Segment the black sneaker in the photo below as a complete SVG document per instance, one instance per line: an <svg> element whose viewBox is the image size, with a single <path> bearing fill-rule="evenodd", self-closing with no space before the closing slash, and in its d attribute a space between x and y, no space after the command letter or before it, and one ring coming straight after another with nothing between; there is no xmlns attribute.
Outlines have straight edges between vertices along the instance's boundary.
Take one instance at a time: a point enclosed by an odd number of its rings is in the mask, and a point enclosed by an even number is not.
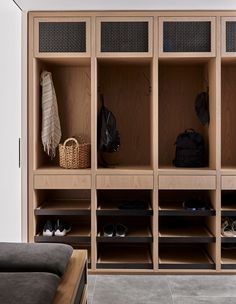
<svg viewBox="0 0 236 304"><path fill-rule="evenodd" d="M57 236L64 236L71 230L71 226L70 226L67 224L58 219L56 222L55 226L55 230L54 235Z"/></svg>
<svg viewBox="0 0 236 304"><path fill-rule="evenodd" d="M103 235L106 237L113 237L114 235L114 230L115 228L113 224L111 223L109 223L103 226Z"/></svg>
<svg viewBox="0 0 236 304"><path fill-rule="evenodd" d="M47 220L44 226L43 231L43 236L52 236L54 235L54 231L52 222L49 220Z"/></svg>

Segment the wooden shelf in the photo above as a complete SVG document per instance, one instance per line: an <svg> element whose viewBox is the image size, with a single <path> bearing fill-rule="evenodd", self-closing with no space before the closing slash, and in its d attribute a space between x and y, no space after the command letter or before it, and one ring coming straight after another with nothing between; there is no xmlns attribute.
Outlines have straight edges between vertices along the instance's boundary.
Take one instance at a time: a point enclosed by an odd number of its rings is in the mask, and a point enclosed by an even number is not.
<svg viewBox="0 0 236 304"><path fill-rule="evenodd" d="M119 237L113 236L115 237L109 237L103 236L103 232L99 232L97 238L97 242L100 243L152 243L153 239L151 232L149 227L139 226L135 225L137 226L129 226L127 234L125 237Z"/></svg>
<svg viewBox="0 0 236 304"><path fill-rule="evenodd" d="M221 216L236 216L236 200L235 202L235 206L231 204L223 203L222 201L223 206L222 204L221 212Z"/></svg>
<svg viewBox="0 0 236 304"><path fill-rule="evenodd" d="M221 243L236 243L236 237L225 237L221 235Z"/></svg>
<svg viewBox="0 0 236 304"><path fill-rule="evenodd" d="M158 169L158 174L163 175L203 175L214 175L216 174L216 170L208 167L196 168L182 168L169 165L170 166L165 165L161 165Z"/></svg>
<svg viewBox="0 0 236 304"><path fill-rule="evenodd" d="M44 203L34 210L34 214L38 216L41 215L68 215L66 216L73 215L90 215L91 213L91 200L75 199L70 199L68 200L62 199L60 200L52 200L44 202Z"/></svg>
<svg viewBox="0 0 236 304"><path fill-rule="evenodd" d="M125 165L127 166L121 165L120 166L116 166L113 168L102 168L100 167L96 170L97 174L115 174L113 175L126 174L141 175L145 174L150 175L148 174L153 174L153 168L150 166L131 166Z"/></svg>
<svg viewBox="0 0 236 304"><path fill-rule="evenodd" d="M178 202L164 201L160 201L159 204L159 215L162 216L214 216L215 214L215 210L211 209L207 210L199 210L191 211L193 210L184 209L182 206L182 202Z"/></svg>
<svg viewBox="0 0 236 304"><path fill-rule="evenodd" d="M236 245L234 249L223 249L222 247L221 258L221 268L224 269L236 269Z"/></svg>
<svg viewBox="0 0 236 304"><path fill-rule="evenodd" d="M91 174L91 170L90 168L82 169L67 169L61 168L61 167L57 165L54 166L50 165L52 166L47 165L49 166L44 166L36 169L35 171L34 169L34 174L40 175L40 174L44 175L57 174L67 175L71 175L80 174L78 175L87 174Z"/></svg>
<svg viewBox="0 0 236 304"><path fill-rule="evenodd" d="M153 211L149 205L149 208L147 209L142 210L138 209L119 209L118 206L121 201L117 200L117 201L104 202L100 202L96 211L97 215L106 216L151 216L153 215Z"/></svg>
<svg viewBox="0 0 236 304"><path fill-rule="evenodd" d="M153 267L151 255L149 247L145 246L122 246L108 245L102 244L98 254L97 267L99 269L103 268L110 269L150 269Z"/></svg>
<svg viewBox="0 0 236 304"><path fill-rule="evenodd" d="M210 232L207 228L200 226L198 227L183 227L171 228L173 227L160 228L159 235L159 242L162 243L211 243L215 242L215 238Z"/></svg>
<svg viewBox="0 0 236 304"><path fill-rule="evenodd" d="M159 255L159 268L162 269L214 269L215 265L211 258L205 250L204 248L197 246L166 246L160 248Z"/></svg>
<svg viewBox="0 0 236 304"><path fill-rule="evenodd" d="M64 243L68 244L81 243L89 243L91 240L91 232L90 225L88 224L84 224L79 226L73 226L72 224L72 228L70 232L65 236L50 236L52 237L47 236L43 236L41 232L36 235L35 234L34 241L39 243L41 243L39 242L52 243Z"/></svg>

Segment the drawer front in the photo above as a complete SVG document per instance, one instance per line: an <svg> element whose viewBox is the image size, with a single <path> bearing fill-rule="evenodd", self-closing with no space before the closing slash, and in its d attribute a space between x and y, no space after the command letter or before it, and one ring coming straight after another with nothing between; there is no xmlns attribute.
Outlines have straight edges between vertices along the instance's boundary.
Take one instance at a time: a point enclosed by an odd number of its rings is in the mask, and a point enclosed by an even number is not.
<svg viewBox="0 0 236 304"><path fill-rule="evenodd" d="M235 190L236 188L236 176L222 176L221 179L221 189L224 190L232 190L230 189Z"/></svg>
<svg viewBox="0 0 236 304"><path fill-rule="evenodd" d="M98 175L96 179L96 185L97 189L153 189L153 176L151 175L144 175L139 176L127 175L122 175L117 176L111 175Z"/></svg>
<svg viewBox="0 0 236 304"><path fill-rule="evenodd" d="M89 175L35 175L34 178L34 188L37 189L90 189L91 187L91 176Z"/></svg>
<svg viewBox="0 0 236 304"><path fill-rule="evenodd" d="M159 176L159 189L216 189L216 176L199 176L201 175L195 176L186 176L182 175L178 176L164 175L163 176Z"/></svg>

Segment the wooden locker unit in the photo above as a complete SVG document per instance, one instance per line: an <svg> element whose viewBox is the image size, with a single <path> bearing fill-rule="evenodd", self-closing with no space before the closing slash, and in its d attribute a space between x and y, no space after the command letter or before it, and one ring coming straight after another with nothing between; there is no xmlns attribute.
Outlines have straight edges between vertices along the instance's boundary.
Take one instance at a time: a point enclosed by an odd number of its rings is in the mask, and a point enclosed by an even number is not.
<svg viewBox="0 0 236 304"><path fill-rule="evenodd" d="M191 11L177 12L166 11L126 12L62 12L28 12L28 242L63 242L88 251L90 273L236 273L236 251L225 248L235 243L234 239L221 236L221 222L225 215L236 219L236 204L228 205L224 197L230 193L236 197L236 150L234 109L236 58L236 13L220 11L195 12ZM84 135L86 140L91 141L91 167L86 169L60 169L58 155L53 161L45 154L41 141L41 99L40 76L44 69L51 71L56 91L62 132L62 142L69 137ZM175 154L175 142L178 134L189 128L193 128L203 135L206 145L206 168L178 168L173 165ZM101 93L104 97L105 105L114 113L121 138L121 145L117 153L105 153L104 158L115 166L108 168L102 167L99 162L100 156L97 150L97 119L101 104ZM43 224L49 219L54 220L61 218L71 224L73 230L63 237L46 237L42 235ZM195 112L194 104L197 94L209 90L210 125L202 126ZM106 223L124 223L129 229L126 237L104 237L103 228ZM211 209L194 211L183 209L183 202L193 196L204 198L211 203ZM124 201L143 200L149 202L146 210L123 210L118 206Z"/></svg>

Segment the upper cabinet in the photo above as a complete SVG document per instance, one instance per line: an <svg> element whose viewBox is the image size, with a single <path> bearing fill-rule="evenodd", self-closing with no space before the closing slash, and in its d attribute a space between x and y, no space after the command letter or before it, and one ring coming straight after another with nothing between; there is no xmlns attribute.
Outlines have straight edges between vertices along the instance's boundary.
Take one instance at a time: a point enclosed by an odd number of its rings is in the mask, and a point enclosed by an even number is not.
<svg viewBox="0 0 236 304"><path fill-rule="evenodd" d="M215 56L215 17L159 17L159 57L211 57Z"/></svg>
<svg viewBox="0 0 236 304"><path fill-rule="evenodd" d="M222 57L231 57L236 56L236 17L223 17L221 18L222 28L222 52Z"/></svg>
<svg viewBox="0 0 236 304"><path fill-rule="evenodd" d="M34 18L34 53L35 57L61 57L65 56L74 57L90 57L90 18L70 17L50 17L46 18Z"/></svg>
<svg viewBox="0 0 236 304"><path fill-rule="evenodd" d="M146 18L148 17L98 17L97 20L96 46L97 52L97 57L152 57L152 44L153 22L153 17Z"/></svg>

